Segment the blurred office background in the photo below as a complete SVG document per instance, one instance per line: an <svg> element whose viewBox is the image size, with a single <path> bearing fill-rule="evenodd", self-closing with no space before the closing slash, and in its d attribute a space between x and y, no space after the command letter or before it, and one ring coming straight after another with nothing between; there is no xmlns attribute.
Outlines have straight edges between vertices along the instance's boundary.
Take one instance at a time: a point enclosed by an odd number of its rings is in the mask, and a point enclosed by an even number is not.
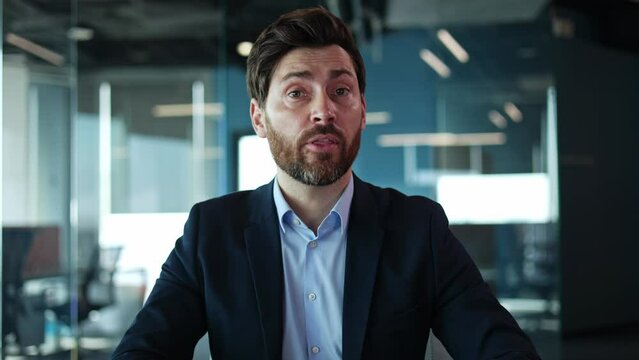
<svg viewBox="0 0 639 360"><path fill-rule="evenodd" d="M0 0L1 48L1 122L2 318L1 358L106 359L144 301L194 202L267 183L275 173L264 141L252 136L244 77L246 53L261 29L282 13L294 8L322 5L349 22L368 66L368 123L354 170L362 179L408 193L428 196L442 203L450 219L452 230L465 245L502 304L511 311L545 359L639 359L639 240L634 229L639 220L639 1L499 0L348 0L304 1ZM448 359L435 338L429 343L426 358ZM205 338L194 355L198 359L209 359Z"/></svg>

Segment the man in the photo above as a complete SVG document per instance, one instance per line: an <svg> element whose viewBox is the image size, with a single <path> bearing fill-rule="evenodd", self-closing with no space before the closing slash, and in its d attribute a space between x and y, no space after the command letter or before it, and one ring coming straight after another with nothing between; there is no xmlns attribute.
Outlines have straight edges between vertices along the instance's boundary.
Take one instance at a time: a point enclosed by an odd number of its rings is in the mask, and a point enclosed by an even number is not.
<svg viewBox="0 0 639 360"><path fill-rule="evenodd" d="M391 189L382 189L356 179L351 170L365 125L365 73L363 61L346 26L338 18L321 8L294 11L281 17L259 36L247 60L247 83L251 98L250 115L256 134L267 139L278 168L274 181L253 191L236 193L194 205L182 237L177 241L146 304L114 353L116 359L191 359L195 342L208 331L212 359L423 359L430 328L438 336L455 359L538 359L532 344L490 292L467 253L449 230L446 218L439 204L422 197L408 197Z"/></svg>

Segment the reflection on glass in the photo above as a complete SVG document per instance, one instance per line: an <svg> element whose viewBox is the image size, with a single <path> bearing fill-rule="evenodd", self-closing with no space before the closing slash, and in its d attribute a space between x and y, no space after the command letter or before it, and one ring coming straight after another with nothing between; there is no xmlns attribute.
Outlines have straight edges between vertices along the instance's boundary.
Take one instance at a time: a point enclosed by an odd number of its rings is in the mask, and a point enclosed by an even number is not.
<svg viewBox="0 0 639 360"><path fill-rule="evenodd" d="M35 46L52 46L41 41L26 41L16 34L5 43L12 47L3 56L3 82L2 161L3 165L2 180L2 264L2 345L3 356L45 354L67 351L74 347L73 335L74 319L71 308L74 293L70 286L72 263L68 256L71 231L69 214L70 194L70 127L71 121L70 98L72 93L70 76L64 58L48 58L45 49ZM56 50L61 54L67 50L64 46ZM63 335L69 342L58 341Z"/></svg>

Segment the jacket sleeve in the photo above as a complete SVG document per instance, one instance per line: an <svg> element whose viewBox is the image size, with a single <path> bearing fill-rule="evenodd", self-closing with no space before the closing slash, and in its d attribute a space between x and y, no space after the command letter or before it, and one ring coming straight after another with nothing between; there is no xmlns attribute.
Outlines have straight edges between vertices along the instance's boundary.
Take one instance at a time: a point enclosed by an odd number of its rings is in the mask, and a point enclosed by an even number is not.
<svg viewBox="0 0 639 360"><path fill-rule="evenodd" d="M431 218L431 232L433 261L435 265L436 299L433 323L433 332L442 342L454 359L458 360L471 359L540 359L532 343L513 318L499 303L483 280L476 266L461 244L449 230L448 221L440 205Z"/></svg>
<svg viewBox="0 0 639 360"><path fill-rule="evenodd" d="M197 252L198 236L199 208L196 204L191 211L185 226L183 236L177 240L175 247L162 267L161 273L148 299L114 352L112 359L183 359L192 358L195 345L206 331L206 315L203 297L202 279Z"/></svg>

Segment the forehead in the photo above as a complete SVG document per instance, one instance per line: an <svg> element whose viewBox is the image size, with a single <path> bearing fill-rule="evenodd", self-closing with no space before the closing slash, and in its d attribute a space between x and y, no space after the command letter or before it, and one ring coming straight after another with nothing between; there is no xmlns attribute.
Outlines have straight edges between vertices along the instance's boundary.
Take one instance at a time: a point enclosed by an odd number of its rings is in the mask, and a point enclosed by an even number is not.
<svg viewBox="0 0 639 360"><path fill-rule="evenodd" d="M352 60L350 56L344 49L337 45L330 45L330 46L315 48L297 48L290 51L282 57L276 66L273 73L272 80L276 81L281 79L291 72L309 71L312 72L329 72L332 70L349 70L355 77L355 72Z"/></svg>

